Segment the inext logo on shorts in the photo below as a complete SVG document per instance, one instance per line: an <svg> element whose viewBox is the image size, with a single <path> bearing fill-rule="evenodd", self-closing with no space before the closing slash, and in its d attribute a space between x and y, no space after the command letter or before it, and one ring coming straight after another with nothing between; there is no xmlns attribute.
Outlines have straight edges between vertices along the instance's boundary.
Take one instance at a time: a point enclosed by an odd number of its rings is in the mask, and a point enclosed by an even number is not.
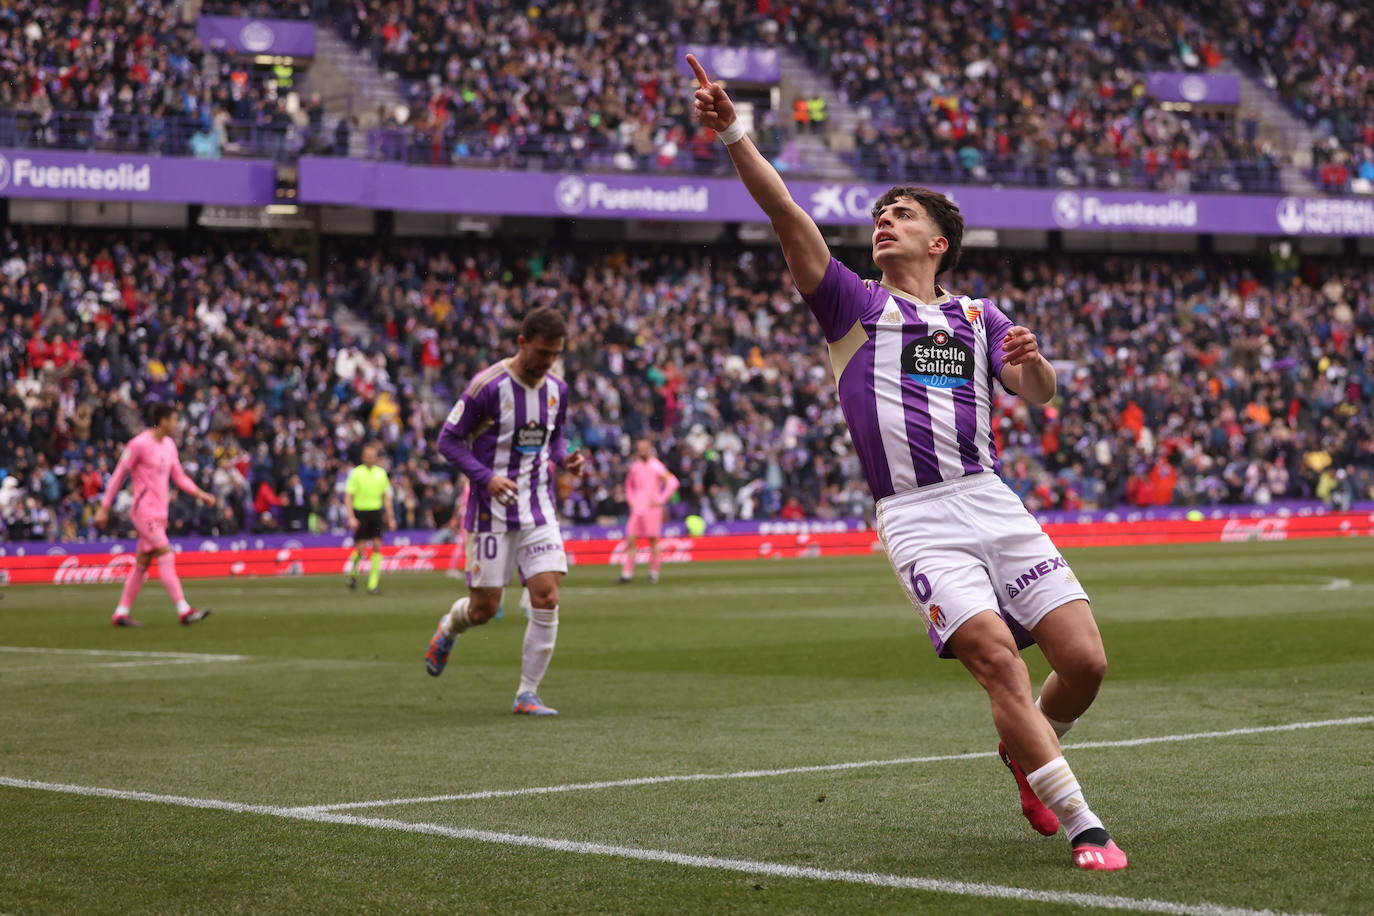
<svg viewBox="0 0 1374 916"><path fill-rule="evenodd" d="M1013 598L1055 569L1069 569L1066 562L1060 555L1040 562L1030 568L1023 574L1017 577L1015 583L1006 583L1007 598Z"/></svg>

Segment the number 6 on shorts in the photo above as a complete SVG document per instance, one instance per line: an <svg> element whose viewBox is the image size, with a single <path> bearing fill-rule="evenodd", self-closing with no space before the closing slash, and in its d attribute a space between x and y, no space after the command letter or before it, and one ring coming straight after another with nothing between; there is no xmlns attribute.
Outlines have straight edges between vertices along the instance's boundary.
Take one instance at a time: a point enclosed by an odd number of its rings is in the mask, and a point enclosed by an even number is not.
<svg viewBox="0 0 1374 916"><path fill-rule="evenodd" d="M928 603L933 591L928 579L924 574L917 573L914 564L910 570L910 579L913 592L920 603L924 605Z"/></svg>

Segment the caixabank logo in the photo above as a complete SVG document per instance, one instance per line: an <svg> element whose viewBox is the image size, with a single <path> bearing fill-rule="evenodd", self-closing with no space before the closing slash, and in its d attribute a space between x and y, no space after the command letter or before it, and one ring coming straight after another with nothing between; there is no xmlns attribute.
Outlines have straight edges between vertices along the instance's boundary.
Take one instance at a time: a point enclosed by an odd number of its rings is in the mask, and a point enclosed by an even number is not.
<svg viewBox="0 0 1374 916"><path fill-rule="evenodd" d="M31 157L15 156L12 163L5 154L0 154L0 193L12 188L16 191L89 190L103 191L148 192L151 187L151 164L140 165L127 161L116 161L106 167L92 167L85 164L63 165L36 163Z"/></svg>

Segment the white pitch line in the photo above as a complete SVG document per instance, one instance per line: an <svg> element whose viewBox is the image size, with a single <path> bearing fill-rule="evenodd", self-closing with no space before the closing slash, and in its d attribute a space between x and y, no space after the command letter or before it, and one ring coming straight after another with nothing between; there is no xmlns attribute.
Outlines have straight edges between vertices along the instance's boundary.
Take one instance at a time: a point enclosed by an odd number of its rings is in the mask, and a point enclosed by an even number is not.
<svg viewBox="0 0 1374 916"><path fill-rule="evenodd" d="M201 659L163 659L161 660L131 661L125 662L99 663L88 666L94 668L122 668L176 665L197 664L205 661ZM216 659L228 661L233 659Z"/></svg>
<svg viewBox="0 0 1374 916"><path fill-rule="evenodd" d="M513 789L475 791L465 793L389 799L300 807L301 812L323 812L365 808L557 793L680 782L691 782L759 778L775 776L975 759L996 756L995 752L971 752L949 755L910 757L762 770L751 770L723 773L701 773L647 777ZM1314 728L1374 723L1374 716L1366 716L1217 731L1106 741L1090 741L1064 746L1064 750L1116 748L1308 729Z"/></svg>
<svg viewBox="0 0 1374 916"><path fill-rule="evenodd" d="M145 658L183 660L187 662L198 661L211 662L248 660L251 656L239 655L152 651L122 650L79 649L36 647L0 646L0 652L42 654L56 654Z"/></svg>
<svg viewBox="0 0 1374 916"><path fill-rule="evenodd" d="M686 854L668 851L454 827L434 823L414 822L217 800L27 780L0 776L0 786L278 817L308 822L356 826L566 853L603 856L781 878L792 878L904 889L979 898L1011 900L1181 916L1284 916L1268 909L1258 910L1208 903L1189 904L1154 899L1047 890L889 874L799 866L761 861Z"/></svg>

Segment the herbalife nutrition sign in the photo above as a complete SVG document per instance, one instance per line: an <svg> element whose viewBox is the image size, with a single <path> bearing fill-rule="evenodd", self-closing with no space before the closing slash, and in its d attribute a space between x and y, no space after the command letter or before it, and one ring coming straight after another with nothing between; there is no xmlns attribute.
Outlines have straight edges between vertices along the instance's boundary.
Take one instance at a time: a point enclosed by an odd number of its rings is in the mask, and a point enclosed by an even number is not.
<svg viewBox="0 0 1374 916"><path fill-rule="evenodd" d="M200 160L196 159L9 149L0 150L0 196L20 198L78 199L111 201L267 205L275 200L275 168L271 162L251 160Z"/></svg>

